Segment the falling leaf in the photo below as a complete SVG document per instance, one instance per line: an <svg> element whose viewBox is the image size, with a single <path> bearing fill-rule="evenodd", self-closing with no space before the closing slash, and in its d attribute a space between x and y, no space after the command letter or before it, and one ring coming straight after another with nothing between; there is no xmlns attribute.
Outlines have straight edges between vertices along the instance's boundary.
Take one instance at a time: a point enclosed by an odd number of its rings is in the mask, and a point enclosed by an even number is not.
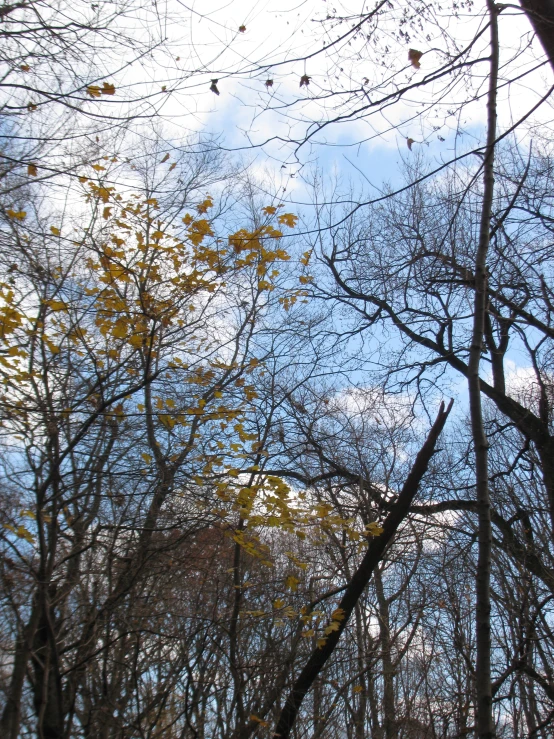
<svg viewBox="0 0 554 739"><path fill-rule="evenodd" d="M411 138L407 138L407 145L410 151L412 151L412 146L414 142L415 144L415 140Z"/></svg>
<svg viewBox="0 0 554 739"><path fill-rule="evenodd" d="M219 79L212 79L211 82L210 90L217 95L221 94L220 93L217 86L218 80Z"/></svg>
<svg viewBox="0 0 554 739"><path fill-rule="evenodd" d="M246 27L245 25L241 25L240 27L239 25L239 32L244 33L246 31Z"/></svg>
<svg viewBox="0 0 554 739"><path fill-rule="evenodd" d="M420 60L423 54L423 52L413 49L409 49L408 54L408 59L412 66L417 69L421 68Z"/></svg>
<svg viewBox="0 0 554 739"><path fill-rule="evenodd" d="M169 153L166 153L164 157L162 159L160 163L164 163L169 159L170 155Z"/></svg>
<svg viewBox="0 0 554 739"><path fill-rule="evenodd" d="M268 89L269 88L273 87L273 79L268 79L269 80L266 80L265 85Z"/></svg>
<svg viewBox="0 0 554 739"><path fill-rule="evenodd" d="M301 77L299 86L301 87L305 86L307 87L309 85L311 78L307 75L305 74Z"/></svg>
<svg viewBox="0 0 554 739"><path fill-rule="evenodd" d="M38 176L37 175L37 168L35 164L29 164L27 168L28 175L34 177Z"/></svg>

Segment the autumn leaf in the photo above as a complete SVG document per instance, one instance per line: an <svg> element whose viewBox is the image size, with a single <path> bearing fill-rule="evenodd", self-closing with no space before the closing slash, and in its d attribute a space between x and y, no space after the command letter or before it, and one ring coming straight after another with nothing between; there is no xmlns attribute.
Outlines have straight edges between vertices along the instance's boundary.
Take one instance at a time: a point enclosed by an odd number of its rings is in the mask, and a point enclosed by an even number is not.
<svg viewBox="0 0 554 739"><path fill-rule="evenodd" d="M13 209L9 209L7 210L6 211L6 215L10 218L12 219L21 221L25 219L26 215L26 211L14 211Z"/></svg>
<svg viewBox="0 0 554 739"><path fill-rule="evenodd" d="M263 727L267 727L269 724L261 719L257 716L253 714L252 713L249 717L250 721L252 721L259 724L259 725Z"/></svg>
<svg viewBox="0 0 554 739"><path fill-rule="evenodd" d="M417 69L421 68L420 60L423 54L423 52L413 49L409 49L408 54L408 59L412 66Z"/></svg>
<svg viewBox="0 0 554 739"><path fill-rule="evenodd" d="M262 211L268 215L274 215L277 209L276 207L272 206L267 206L263 208L262 207Z"/></svg>
<svg viewBox="0 0 554 739"><path fill-rule="evenodd" d="M51 226L50 229L51 233L55 236L59 236L60 234L60 229L54 226Z"/></svg>
<svg viewBox="0 0 554 739"><path fill-rule="evenodd" d="M24 64L20 65L20 71L26 72L30 71L30 66L26 64Z"/></svg>
<svg viewBox="0 0 554 739"><path fill-rule="evenodd" d="M218 89L217 84L219 80L217 79L212 79L211 82L210 90L217 95L221 94L220 93Z"/></svg>
<svg viewBox="0 0 554 739"><path fill-rule="evenodd" d="M114 85L110 83L104 82L102 88L101 93L105 95L114 95L116 90Z"/></svg>
<svg viewBox="0 0 554 739"><path fill-rule="evenodd" d="M273 79L267 79L265 83L266 88L270 88L273 87L274 82Z"/></svg>
<svg viewBox="0 0 554 739"><path fill-rule="evenodd" d="M290 228L294 228L298 219L297 215L286 213L279 216L278 219L279 224L288 226Z"/></svg>
<svg viewBox="0 0 554 739"><path fill-rule="evenodd" d="M28 102L27 108L30 112L34 111L37 109L37 105L31 102L29 104Z"/></svg>
<svg viewBox="0 0 554 739"><path fill-rule="evenodd" d="M170 154L168 153L166 153L164 157L161 159L160 163L164 163L170 158Z"/></svg>
<svg viewBox="0 0 554 739"><path fill-rule="evenodd" d="M305 86L307 87L309 85L311 78L307 75L305 74L301 77L299 86L301 87Z"/></svg>
<svg viewBox="0 0 554 739"><path fill-rule="evenodd" d="M411 138L407 138L406 140L409 150L412 151L412 146L414 142L415 144L415 140Z"/></svg>
<svg viewBox="0 0 554 739"><path fill-rule="evenodd" d="M152 456L146 453L142 453L141 456L144 461L148 464L150 464L152 460Z"/></svg>
<svg viewBox="0 0 554 739"><path fill-rule="evenodd" d="M101 97L101 90L99 86L93 85L89 85L86 89L89 96L93 98L97 98Z"/></svg>
<svg viewBox="0 0 554 739"><path fill-rule="evenodd" d="M27 168L27 172L29 176L36 177L37 175L37 168L35 164L29 164Z"/></svg>
<svg viewBox="0 0 554 739"><path fill-rule="evenodd" d="M94 170L99 172L101 171L105 171L105 167L102 167L104 166L97 164L95 164L91 166Z"/></svg>
<svg viewBox="0 0 554 739"><path fill-rule="evenodd" d="M298 585L300 582L300 580L292 575L290 575L286 578L285 582L285 586L294 592L298 589Z"/></svg>
<svg viewBox="0 0 554 739"><path fill-rule="evenodd" d="M239 25L239 32L244 33L246 31L246 27L245 25L241 25L240 27Z"/></svg>

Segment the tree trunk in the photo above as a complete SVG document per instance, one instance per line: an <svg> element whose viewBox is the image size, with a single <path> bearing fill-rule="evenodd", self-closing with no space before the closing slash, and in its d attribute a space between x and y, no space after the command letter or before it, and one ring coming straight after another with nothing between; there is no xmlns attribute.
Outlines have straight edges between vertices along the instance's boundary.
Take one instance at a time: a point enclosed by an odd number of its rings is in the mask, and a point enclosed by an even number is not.
<svg viewBox="0 0 554 739"><path fill-rule="evenodd" d="M490 71L487 107L488 111L487 143L484 164L484 188L481 214L479 238L475 259L475 283L473 329L468 364L468 387L471 422L475 461L476 493L478 513L478 558L476 580L476 736L480 739L493 739L495 732L492 708L490 615L491 609L490 582L492 535L488 474L488 444L483 421L479 370L485 330L485 316L487 308L487 257L490 240L490 226L494 188L494 160L496 137L496 105L499 49L498 40L498 9L492 0L488 0L490 20Z"/></svg>

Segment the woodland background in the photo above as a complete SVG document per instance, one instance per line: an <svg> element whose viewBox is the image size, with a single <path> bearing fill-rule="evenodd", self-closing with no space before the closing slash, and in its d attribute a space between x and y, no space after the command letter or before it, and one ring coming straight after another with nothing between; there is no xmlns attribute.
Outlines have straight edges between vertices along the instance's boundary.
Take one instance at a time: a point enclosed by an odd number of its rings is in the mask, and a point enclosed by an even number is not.
<svg viewBox="0 0 554 739"><path fill-rule="evenodd" d="M554 157L553 138L554 5L552 0L345 3L186 5L182 2L23 0L0 6L0 735L46 739L334 739L547 739L554 736Z"/></svg>

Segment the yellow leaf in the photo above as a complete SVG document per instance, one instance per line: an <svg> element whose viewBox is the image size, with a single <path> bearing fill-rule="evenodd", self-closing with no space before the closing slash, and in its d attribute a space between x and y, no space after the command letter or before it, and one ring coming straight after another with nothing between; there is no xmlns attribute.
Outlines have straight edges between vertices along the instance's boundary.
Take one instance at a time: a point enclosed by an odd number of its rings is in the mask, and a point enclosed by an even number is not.
<svg viewBox="0 0 554 739"><path fill-rule="evenodd" d="M152 460L152 456L146 453L142 453L141 456L144 461L148 464L150 464Z"/></svg>
<svg viewBox="0 0 554 739"><path fill-rule="evenodd" d="M323 647L324 647L327 642L327 639L325 638L319 638L317 641L317 648L319 649Z"/></svg>
<svg viewBox="0 0 554 739"><path fill-rule="evenodd" d="M9 218L16 220L24 220L26 216L26 211L15 211L9 208L6 212Z"/></svg>
<svg viewBox="0 0 554 739"><path fill-rule="evenodd" d="M278 219L279 224L287 226L291 228L294 228L298 219L296 215L290 213L286 213L279 216Z"/></svg>
<svg viewBox="0 0 554 739"><path fill-rule="evenodd" d="M286 578L285 582L285 586L294 592L295 591L297 591L300 580L293 576L291 575Z"/></svg>
<svg viewBox="0 0 554 739"><path fill-rule="evenodd" d="M47 305L51 308L52 311L62 311L67 310L67 306L65 302L58 300L49 300L51 301L47 301Z"/></svg>
<svg viewBox="0 0 554 739"><path fill-rule="evenodd" d="M374 522L370 522L365 528L366 534L370 536L376 537L381 535L384 531L384 529Z"/></svg>
<svg viewBox="0 0 554 739"><path fill-rule="evenodd" d="M339 630L340 628L340 623L337 621L332 621L326 628L324 634L328 635Z"/></svg>
<svg viewBox="0 0 554 739"><path fill-rule="evenodd" d="M275 609L281 609L285 604L285 603L282 599L278 598L274 601L274 605L273 603Z"/></svg>
<svg viewBox="0 0 554 739"><path fill-rule="evenodd" d="M59 236L60 234L60 229L56 228L58 227L51 226L50 229L51 233L55 236Z"/></svg>
<svg viewBox="0 0 554 739"><path fill-rule="evenodd" d="M313 629L309 629L309 630L302 632L301 635L304 638L308 638L314 636L315 632L315 630Z"/></svg>
<svg viewBox="0 0 554 739"><path fill-rule="evenodd" d="M91 85L86 87L88 95L94 98L101 97L101 91L99 86L93 85Z"/></svg>
<svg viewBox="0 0 554 739"><path fill-rule="evenodd" d="M37 168L35 164L29 164L27 168L28 175L34 177L38 176L37 175Z"/></svg>
<svg viewBox="0 0 554 739"><path fill-rule="evenodd" d="M363 690L363 686L359 685L357 685L353 687L353 692L356 693L361 693Z"/></svg>
<svg viewBox="0 0 554 739"><path fill-rule="evenodd" d="M107 220L111 217L112 213L112 211L111 207L107 206L103 209L103 217L106 221Z"/></svg>
<svg viewBox="0 0 554 739"><path fill-rule="evenodd" d="M268 215L274 215L277 210L277 208L273 206L267 206L263 208L262 207L262 211Z"/></svg>
<svg viewBox="0 0 554 739"><path fill-rule="evenodd" d="M345 612L342 608L338 608L333 612L331 616L332 620L336 621L340 621L344 620L345 616Z"/></svg>
<svg viewBox="0 0 554 739"><path fill-rule="evenodd" d="M91 167L96 171L105 171L105 167L102 166L98 164L95 164Z"/></svg>

